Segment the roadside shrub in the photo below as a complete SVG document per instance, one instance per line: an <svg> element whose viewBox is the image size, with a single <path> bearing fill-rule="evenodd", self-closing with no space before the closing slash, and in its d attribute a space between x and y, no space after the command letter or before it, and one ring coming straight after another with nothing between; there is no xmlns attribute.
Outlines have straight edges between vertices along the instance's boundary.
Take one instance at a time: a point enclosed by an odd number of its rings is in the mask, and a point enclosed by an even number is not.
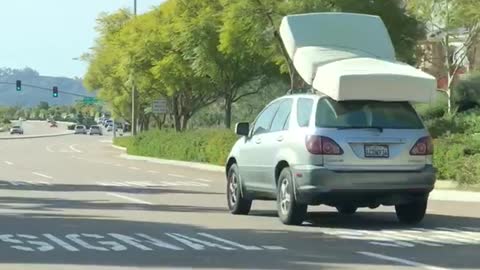
<svg viewBox="0 0 480 270"><path fill-rule="evenodd" d="M434 164L438 171L437 174L437 178L440 179L455 180L461 185L466 185L480 183L480 136L458 134L434 140L435 149L434 156Z"/></svg>
<svg viewBox="0 0 480 270"><path fill-rule="evenodd" d="M133 141L133 137L116 137L114 141L114 144L118 146L127 148L131 145ZM74 124L73 126L75 126Z"/></svg>
<svg viewBox="0 0 480 270"><path fill-rule="evenodd" d="M465 122L465 118L448 115L447 114L446 116L439 118L429 120L425 121L425 124L430 133L433 138L437 138L446 135L451 134L464 133L469 127L467 122Z"/></svg>
<svg viewBox="0 0 480 270"><path fill-rule="evenodd" d="M471 74L467 77L459 82L459 84L453 89L452 94L454 104L458 107L458 111L461 112L474 108L478 108L480 105L480 72L476 72Z"/></svg>
<svg viewBox="0 0 480 270"><path fill-rule="evenodd" d="M138 136L129 138L120 138L116 139L115 144L126 147L129 154L147 156L175 160L200 162L220 165L224 164L230 150L237 139L237 136L232 131L223 129L198 129L179 133L172 130L154 130L139 134Z"/></svg>
<svg viewBox="0 0 480 270"><path fill-rule="evenodd" d="M430 104L419 104L415 106L416 111L417 111L421 118L425 121L443 117L447 112L447 98L445 94L441 92L437 91L437 99L434 103Z"/></svg>

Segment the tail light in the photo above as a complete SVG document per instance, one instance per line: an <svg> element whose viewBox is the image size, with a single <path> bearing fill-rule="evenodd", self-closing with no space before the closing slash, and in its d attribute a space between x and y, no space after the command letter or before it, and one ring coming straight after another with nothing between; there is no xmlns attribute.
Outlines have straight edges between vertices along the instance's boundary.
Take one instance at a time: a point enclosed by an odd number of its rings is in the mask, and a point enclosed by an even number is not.
<svg viewBox="0 0 480 270"><path fill-rule="evenodd" d="M431 138L432 137L424 137L420 139L419 139L410 151L410 155L417 156L433 155L434 148L433 146L433 142Z"/></svg>
<svg viewBox="0 0 480 270"><path fill-rule="evenodd" d="M314 136L308 136L306 139L306 147L308 151L312 154L317 155L341 155L344 153L342 149L335 141L330 138L322 136L318 136L312 135Z"/></svg>

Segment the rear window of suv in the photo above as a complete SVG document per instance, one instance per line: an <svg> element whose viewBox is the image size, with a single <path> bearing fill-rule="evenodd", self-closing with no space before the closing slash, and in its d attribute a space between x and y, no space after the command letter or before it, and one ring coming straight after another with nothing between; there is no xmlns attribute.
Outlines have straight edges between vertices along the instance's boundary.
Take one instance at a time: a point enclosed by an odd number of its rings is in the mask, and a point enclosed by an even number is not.
<svg viewBox="0 0 480 270"><path fill-rule="evenodd" d="M411 104L407 102L392 102L370 101L338 101L328 98L322 98L318 103L316 113L316 126L326 128L376 128L399 129L420 129L424 128L423 124L419 118Z"/></svg>

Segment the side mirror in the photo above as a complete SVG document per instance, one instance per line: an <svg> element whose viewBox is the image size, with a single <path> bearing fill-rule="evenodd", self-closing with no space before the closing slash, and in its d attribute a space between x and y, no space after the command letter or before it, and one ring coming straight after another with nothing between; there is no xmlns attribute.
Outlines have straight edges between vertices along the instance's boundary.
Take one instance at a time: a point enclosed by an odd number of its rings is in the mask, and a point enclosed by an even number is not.
<svg viewBox="0 0 480 270"><path fill-rule="evenodd" d="M250 126L248 122L239 122L241 123L237 123L235 129L235 133L238 135L245 136L249 136Z"/></svg>

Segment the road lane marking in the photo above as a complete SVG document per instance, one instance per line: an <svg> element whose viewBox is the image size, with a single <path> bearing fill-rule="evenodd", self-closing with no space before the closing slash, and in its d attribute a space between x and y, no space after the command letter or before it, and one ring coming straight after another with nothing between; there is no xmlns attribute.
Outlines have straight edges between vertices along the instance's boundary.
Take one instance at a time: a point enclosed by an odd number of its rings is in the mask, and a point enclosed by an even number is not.
<svg viewBox="0 0 480 270"><path fill-rule="evenodd" d="M66 249L66 250L74 252L79 251L79 249L78 249L66 242L58 238L51 234L43 234L44 237L50 240L54 243L55 243L60 246Z"/></svg>
<svg viewBox="0 0 480 270"><path fill-rule="evenodd" d="M79 145L75 144L74 145L70 145L69 148L73 151L78 153L82 153L82 151L74 147Z"/></svg>
<svg viewBox="0 0 480 270"><path fill-rule="evenodd" d="M279 246L275 246L265 245L261 247L267 250L287 250L286 248Z"/></svg>
<svg viewBox="0 0 480 270"><path fill-rule="evenodd" d="M200 187L204 188L209 187L209 184L201 182L187 181L160 181L156 182L146 181L104 181L100 182L95 183L102 186L121 187L129 187L136 188L140 187L145 188L151 188L172 187Z"/></svg>
<svg viewBox="0 0 480 270"><path fill-rule="evenodd" d="M322 233L343 239L350 240L362 240L368 242L369 244L388 247L409 248L409 247L422 246L439 247L457 245L480 245L480 231L474 231L470 230L466 231L459 228L453 228L438 227L429 229L421 228L377 231L375 230L362 230L340 229L333 229L325 228L321 230Z"/></svg>
<svg viewBox="0 0 480 270"><path fill-rule="evenodd" d="M115 164L114 166L118 167L122 167L122 165L120 164Z"/></svg>
<svg viewBox="0 0 480 270"><path fill-rule="evenodd" d="M13 163L9 161L4 161L6 164L11 166L15 163Z"/></svg>
<svg viewBox="0 0 480 270"><path fill-rule="evenodd" d="M197 243L205 246L217 248L225 250L235 250L235 248L230 247L210 242L192 237L187 236L182 234L177 233L173 233L173 235L177 236L187 240L188 241ZM223 238L222 240L224 240ZM227 239L226 241L228 241Z"/></svg>
<svg viewBox="0 0 480 270"><path fill-rule="evenodd" d="M173 174L168 174L168 176L180 178L187 178L187 177L183 175Z"/></svg>
<svg viewBox="0 0 480 270"><path fill-rule="evenodd" d="M225 251L242 250L247 252L266 251L283 251L288 249L280 246L272 245L257 246L242 244L203 232L177 233L171 232L153 236L149 234L140 232L134 233L130 235L115 233L78 233L59 234L45 233L36 235L28 234L0 234L0 247L6 246L10 248L25 252L53 252L57 251L82 252L100 251L105 252L116 252L125 251L134 248L144 251L162 250L181 251L188 250L201 251L209 249L221 250Z"/></svg>
<svg viewBox="0 0 480 270"><path fill-rule="evenodd" d="M157 174L160 172L152 170L148 170L147 172L150 173Z"/></svg>
<svg viewBox="0 0 480 270"><path fill-rule="evenodd" d="M128 167L129 169L134 170L140 170L140 168L136 167Z"/></svg>
<svg viewBox="0 0 480 270"><path fill-rule="evenodd" d="M46 150L51 153L55 153L54 152L50 147L51 145L47 146L46 145Z"/></svg>
<svg viewBox="0 0 480 270"><path fill-rule="evenodd" d="M134 198L127 196L115 193L107 193L108 195L127 200L138 203L143 204L149 205L153 205L154 204L146 201L135 198Z"/></svg>
<svg viewBox="0 0 480 270"><path fill-rule="evenodd" d="M397 263L409 266L418 267L423 269L432 270L451 270L449 269L425 264L412 261L400 258L388 256L377 253L361 251L360 251L356 253L366 256L386 261L396 262Z"/></svg>
<svg viewBox="0 0 480 270"><path fill-rule="evenodd" d="M196 178L195 180L197 181L208 182L214 182L212 180L200 178Z"/></svg>
<svg viewBox="0 0 480 270"><path fill-rule="evenodd" d="M40 173L36 172L32 172L32 174L45 178L49 179L53 179L53 177Z"/></svg>
<svg viewBox="0 0 480 270"><path fill-rule="evenodd" d="M197 233L202 236L213 239L219 242L222 242L229 245L240 248L246 250L260 250L262 249L256 246L248 246L237 243L232 241L217 237L213 235L206 233Z"/></svg>

